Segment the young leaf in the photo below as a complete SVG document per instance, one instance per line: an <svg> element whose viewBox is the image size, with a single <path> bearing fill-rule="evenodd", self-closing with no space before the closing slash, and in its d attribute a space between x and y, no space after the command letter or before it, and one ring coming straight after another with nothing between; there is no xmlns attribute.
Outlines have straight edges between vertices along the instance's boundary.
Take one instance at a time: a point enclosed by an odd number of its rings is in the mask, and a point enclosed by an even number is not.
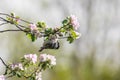
<svg viewBox="0 0 120 80"><path fill-rule="evenodd" d="M68 23L68 20L66 19L64 20L63 20L62 24L65 25L69 24Z"/></svg>
<svg viewBox="0 0 120 80"><path fill-rule="evenodd" d="M35 35L30 33L26 35L29 37L27 38L30 38L33 43L36 39Z"/></svg>
<svg viewBox="0 0 120 80"><path fill-rule="evenodd" d="M69 40L69 43L72 43L74 40L70 35L67 39L68 42Z"/></svg>

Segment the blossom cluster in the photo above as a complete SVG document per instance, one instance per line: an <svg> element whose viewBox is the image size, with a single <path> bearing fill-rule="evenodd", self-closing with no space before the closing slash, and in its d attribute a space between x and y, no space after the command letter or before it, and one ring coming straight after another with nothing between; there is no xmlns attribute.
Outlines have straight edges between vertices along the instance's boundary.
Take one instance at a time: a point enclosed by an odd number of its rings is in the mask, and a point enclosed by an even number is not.
<svg viewBox="0 0 120 80"><path fill-rule="evenodd" d="M40 54L39 60L40 62L44 62L44 63L48 61L49 61L49 64L52 65L56 65L56 60L55 56L54 56L47 54ZM24 55L24 59L28 60L29 61L30 61L35 64L37 61L37 55L35 54L26 54L28 55Z"/></svg>
<svg viewBox="0 0 120 80"><path fill-rule="evenodd" d="M32 25L30 22L29 27L30 33L28 34L32 40L33 41L34 41L38 38L45 37L45 39L50 39L48 38L52 35L54 35L58 36L58 38L62 37L67 36L67 41L69 41L71 43L76 39L80 38L81 34L75 31L76 30L78 29L80 25L76 16L74 15L70 15L72 16L69 16L65 19L62 21L63 26L54 28L51 28L46 25L45 22L39 22L36 24L32 23Z"/></svg>
<svg viewBox="0 0 120 80"><path fill-rule="evenodd" d="M24 70L22 64L21 63L17 63L15 64L11 64L10 66L12 70L21 69L19 70Z"/></svg>
<svg viewBox="0 0 120 80"><path fill-rule="evenodd" d="M75 15L71 15L70 18L70 22L71 24L74 28L76 31L78 29L80 25L76 16ZM80 33L75 31L76 36L77 35L76 39L80 38L81 34Z"/></svg>
<svg viewBox="0 0 120 80"><path fill-rule="evenodd" d="M37 27L36 24L31 24L29 25L31 33L34 35L35 35L36 39L37 38L40 37L38 38L42 37L42 36Z"/></svg>
<svg viewBox="0 0 120 80"><path fill-rule="evenodd" d="M74 31L78 29L80 25L76 16L74 15L70 15L72 16L65 17L67 18L62 21L63 27L62 32L66 33L64 34L68 36L67 39L68 42L71 43L75 40L79 38L80 38L81 34L80 33L76 31Z"/></svg>
<svg viewBox="0 0 120 80"><path fill-rule="evenodd" d="M40 62L44 62L44 63L48 61L50 65L56 65L56 60L55 56L54 56L47 54L41 54L40 57Z"/></svg>
<svg viewBox="0 0 120 80"><path fill-rule="evenodd" d="M39 57L39 59L37 55L38 54L26 54L22 59L21 57L21 61L17 63L9 64L7 70L6 68L6 73L5 75L1 75L0 78L0 80L5 80L5 77L7 74L10 75L21 77L30 77L30 80L33 79L31 80L35 80L37 78L38 79L39 77L39 80L41 79L41 74L43 69L44 70L48 68L50 68L56 65L56 60L55 56L54 56L47 54L40 54Z"/></svg>
<svg viewBox="0 0 120 80"><path fill-rule="evenodd" d="M74 28L76 31L78 29L80 25L79 24L77 17L75 15L71 15L70 18L70 22L71 24Z"/></svg>

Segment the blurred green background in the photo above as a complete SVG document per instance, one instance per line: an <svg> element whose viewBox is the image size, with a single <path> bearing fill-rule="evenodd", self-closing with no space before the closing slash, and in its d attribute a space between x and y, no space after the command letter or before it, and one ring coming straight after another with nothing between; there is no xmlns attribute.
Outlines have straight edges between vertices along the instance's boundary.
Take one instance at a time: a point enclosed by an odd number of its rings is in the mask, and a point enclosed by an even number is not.
<svg viewBox="0 0 120 80"><path fill-rule="evenodd" d="M61 21L67 16L73 14L77 16L79 20L80 24L80 28L78 30L82 35L82 37L74 42L73 44L69 44L64 38L64 40L60 40L61 46L59 50L45 50L40 53L48 53L56 56L57 58L57 63L56 67L52 70L46 70L42 75L43 80L120 80L120 26L120 0L0 0L0 12L7 13L13 12L17 15L24 19L35 23L38 21L45 21L48 25L50 27L56 27L60 25L61 25ZM19 61L18 58L22 57L24 54L35 53L39 54L38 51L43 42L42 39L38 39L38 40L32 43L25 35L24 33L18 32L6 32L8 33L4 33L0 34L0 56L4 59L6 63L9 62L15 62ZM15 26L6 25L8 26L0 26L0 30L1 30L14 27ZM0 63L0 74L2 74L3 73L5 68L1 62ZM23 79L18 79L14 77L9 79L10 80L25 80Z"/></svg>

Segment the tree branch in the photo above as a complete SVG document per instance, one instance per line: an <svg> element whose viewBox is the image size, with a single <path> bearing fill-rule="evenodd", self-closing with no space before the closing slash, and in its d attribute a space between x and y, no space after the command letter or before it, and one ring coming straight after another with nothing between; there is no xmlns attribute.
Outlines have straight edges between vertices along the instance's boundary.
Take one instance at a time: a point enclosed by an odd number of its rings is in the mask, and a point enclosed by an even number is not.
<svg viewBox="0 0 120 80"><path fill-rule="evenodd" d="M8 14L2 13L0 13L0 15L4 15L9 17L17 19L15 18L17 17L14 17ZM24 20L19 18L19 20L23 21L24 22L29 24L33 24L34 23Z"/></svg>
<svg viewBox="0 0 120 80"><path fill-rule="evenodd" d="M5 22L3 23L1 23L0 26L7 24L9 23Z"/></svg>
<svg viewBox="0 0 120 80"><path fill-rule="evenodd" d="M10 29L6 30L0 31L0 33L12 31L22 31L20 30L15 30Z"/></svg>
<svg viewBox="0 0 120 80"><path fill-rule="evenodd" d="M10 31L19 31L28 32L24 30L21 28L21 27L26 28L25 26L21 25L17 24L19 25L13 24L14 25L20 30L6 30L0 31L0 33ZM11 24L13 23L1 17L0 18L2 20L6 22L1 24L1 25L8 24L6 23L11 23ZM6 13L6 15L7 15L7 14ZM19 27L19 26L20 26L20 27Z"/></svg>
<svg viewBox="0 0 120 80"><path fill-rule="evenodd" d="M1 57L0 58L0 59L2 62L4 66L8 68L7 64L5 63Z"/></svg>
<svg viewBox="0 0 120 80"><path fill-rule="evenodd" d="M11 23L11 22L1 17L0 18L1 20L7 22L7 23Z"/></svg>

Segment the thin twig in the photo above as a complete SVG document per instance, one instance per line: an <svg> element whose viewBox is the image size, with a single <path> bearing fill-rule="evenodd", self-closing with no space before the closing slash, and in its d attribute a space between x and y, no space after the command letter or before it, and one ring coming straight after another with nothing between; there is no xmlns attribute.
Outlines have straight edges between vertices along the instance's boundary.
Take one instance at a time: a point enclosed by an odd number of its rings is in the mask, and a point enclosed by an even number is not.
<svg viewBox="0 0 120 80"><path fill-rule="evenodd" d="M17 28L24 32L28 32L24 30L21 28L21 27L26 28L25 26L18 24L19 25L15 24L14 24ZM1 19L7 23L11 23L11 24L13 23L1 17L0 18ZM19 26L20 26L20 27L19 27Z"/></svg>
<svg viewBox="0 0 120 80"><path fill-rule="evenodd" d="M22 31L20 30L15 30L10 29L6 30L0 31L0 33L12 31Z"/></svg>
<svg viewBox="0 0 120 80"><path fill-rule="evenodd" d="M2 13L0 13L0 15L5 15L9 17L17 19L15 18L17 17L14 17L8 14ZM24 20L19 18L19 20L23 21L24 22L29 24L33 24L34 23Z"/></svg>
<svg viewBox="0 0 120 80"><path fill-rule="evenodd" d="M14 24L17 28L24 32L27 32L21 28L20 29L21 26L24 27L21 25L18 25ZM1 17L0 18L1 19L6 22L11 23L13 23ZM19 28L19 26L20 26L20 27Z"/></svg>
<svg viewBox="0 0 120 80"><path fill-rule="evenodd" d="M1 57L0 58L0 59L5 67L8 67L6 63L5 63Z"/></svg>
<svg viewBox="0 0 120 80"><path fill-rule="evenodd" d="M5 23L1 23L0 26L7 24L8 24L6 21Z"/></svg>
<svg viewBox="0 0 120 80"><path fill-rule="evenodd" d="M1 17L0 18L0 19L6 22L11 23L11 22Z"/></svg>
<svg viewBox="0 0 120 80"><path fill-rule="evenodd" d="M26 31L21 28L17 25L15 23L15 26L19 29L24 32L29 32L27 31Z"/></svg>
<svg viewBox="0 0 120 80"><path fill-rule="evenodd" d="M24 28L26 28L28 27L18 24L17 25Z"/></svg>

